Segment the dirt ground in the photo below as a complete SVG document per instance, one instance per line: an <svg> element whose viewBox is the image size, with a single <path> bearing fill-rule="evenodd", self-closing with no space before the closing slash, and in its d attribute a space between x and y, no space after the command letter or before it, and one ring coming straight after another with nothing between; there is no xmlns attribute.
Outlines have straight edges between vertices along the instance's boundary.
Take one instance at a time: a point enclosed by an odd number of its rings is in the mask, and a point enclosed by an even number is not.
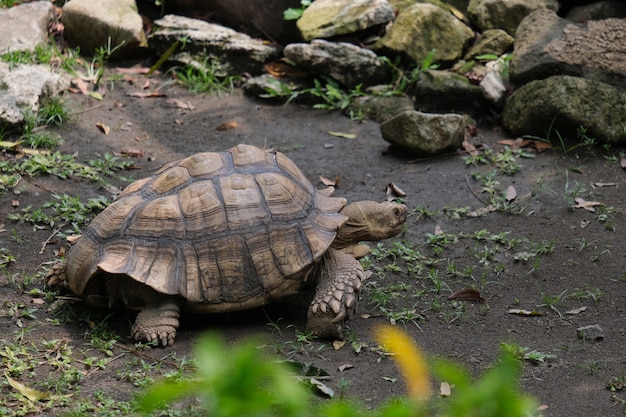
<svg viewBox="0 0 626 417"><path fill-rule="evenodd" d="M56 324L51 299L40 305L31 301L42 297L29 291L43 286L40 276L23 286L20 281L44 269L43 264L55 259L54 251L67 243L55 237L39 252L53 231L5 218L31 204L38 206L62 193L88 198L112 195L98 183L50 176L24 177L16 189L0 196L0 242L17 260L0 271L0 324L2 352L22 345L43 352L38 342L55 339L63 340L76 352L98 356L85 333L89 326L103 322L120 337L112 352L113 360L102 369L85 370L83 380L57 393L74 395L66 406L41 411L41 415L62 415L83 399L93 399L97 390L118 401L128 401L140 389L120 377L120 372L136 365L136 359L187 358L200 332L217 328L231 344L254 335L262 335L279 354L320 367L329 373L328 386L373 407L390 397L404 394L405 388L392 361L376 352L372 329L393 316L428 355L451 358L464 364L477 375L496 360L502 341L545 354L543 362L524 361L521 386L544 406L544 416L617 416L626 413L624 390L612 397L606 381L626 377L626 220L624 213L626 174L617 161L625 150L598 146L548 150L516 161L522 166L514 175L495 174L503 191L511 184L518 195L508 203L512 210L498 210L475 217L466 215L488 205L484 176L495 169L495 163L475 165L465 163L466 152L419 160L400 153L389 152L376 123L352 121L345 116L295 104L284 106L247 98L237 91L229 95L192 94L162 78L132 74L132 82L118 80L109 84L103 101L66 92L65 102L75 113L74 121L57 131L64 141L60 150L82 161L104 154L136 149L143 154L131 159L138 169L119 173L137 179L151 173L165 163L201 151L219 151L240 143L281 150L293 159L311 181L321 187L319 175L340 180L335 194L350 199L385 199L386 185L393 183L405 192L410 215L403 235L385 242L384 247L404 246L423 254L425 268L417 268L414 257L406 264L398 258L371 257L373 275L364 289L357 315L348 322L349 341L336 351L329 342L299 340L306 313L306 301L292 300L257 311L215 316L184 316L174 346L133 353L128 333L131 314L100 312L75 304L73 320ZM505 150L499 139L513 139L497 128L479 125L473 144L501 155ZM42 390L41 381L56 371L42 367L14 377L25 384ZM484 304L447 299L452 292L469 287L477 289L485 300ZM599 324L605 332L603 340L585 341L577 338L577 327ZM5 407L15 413L19 403L12 388L3 379L0 388ZM574 197L603 203L592 211L573 207ZM165 93L163 97L139 98L129 94L150 91ZM451 237L447 243L434 245L436 229ZM510 313L511 308L541 313L529 316ZM356 134L354 139L332 136L329 131ZM122 189L128 182L110 177L110 184ZM237 127L223 131L215 128L230 121ZM107 136L95 124L108 125L111 129ZM538 256L537 248L542 245L552 249ZM7 355L0 352L0 364L6 367ZM384 303L374 295L386 294L390 300ZM191 105L193 109L180 109L180 101ZM30 308L28 318L18 314ZM345 363L354 367L339 371Z"/></svg>

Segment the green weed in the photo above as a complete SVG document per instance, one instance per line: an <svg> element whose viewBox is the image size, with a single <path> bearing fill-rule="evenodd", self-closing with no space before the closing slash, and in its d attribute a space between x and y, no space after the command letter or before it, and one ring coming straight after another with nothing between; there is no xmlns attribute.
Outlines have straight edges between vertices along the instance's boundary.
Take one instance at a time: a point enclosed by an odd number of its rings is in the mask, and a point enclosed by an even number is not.
<svg viewBox="0 0 626 417"><path fill-rule="evenodd" d="M218 62L214 59L207 57L200 65L196 66L189 65L182 67L177 67L172 70L176 79L191 92L195 92L217 94L224 92L231 93L240 78L236 76L228 76L224 75Z"/></svg>

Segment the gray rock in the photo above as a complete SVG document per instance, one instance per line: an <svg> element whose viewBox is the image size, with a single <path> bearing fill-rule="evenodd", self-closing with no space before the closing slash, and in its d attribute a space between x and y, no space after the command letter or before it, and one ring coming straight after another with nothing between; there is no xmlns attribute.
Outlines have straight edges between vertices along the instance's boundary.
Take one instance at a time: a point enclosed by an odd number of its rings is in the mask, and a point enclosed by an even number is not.
<svg viewBox="0 0 626 417"><path fill-rule="evenodd" d="M401 113L414 110L413 102L407 95L394 95L390 96L374 95L366 95L354 99L346 111L356 114L362 114L368 118L377 122L382 123Z"/></svg>
<svg viewBox="0 0 626 417"><path fill-rule="evenodd" d="M224 75L236 75L244 73L259 74L263 71L264 64L279 57L279 47L267 44L262 41L217 24L212 24L201 20L172 15L167 15L154 22L155 30L149 37L149 46L162 54L181 38L188 39L183 48L179 48L180 52L173 55L170 60L201 67L204 61L209 60L219 66L219 71Z"/></svg>
<svg viewBox="0 0 626 417"><path fill-rule="evenodd" d="M590 21L583 25L574 23L559 17L552 11L542 10L531 14L521 23L517 32L513 57L510 67L510 76L511 82L518 85L534 80L560 74L587 77L611 84L623 91L626 90L626 19L608 19L597 21Z"/></svg>
<svg viewBox="0 0 626 417"><path fill-rule="evenodd" d="M474 57L486 54L491 54L499 56L509 51L513 48L514 38L502 29L491 29L483 32L475 43L465 55L465 59L473 59Z"/></svg>
<svg viewBox="0 0 626 417"><path fill-rule="evenodd" d="M297 21L297 25L301 32L303 37L306 41L318 38L325 38L357 32L377 25L384 24L392 20L395 16L393 9L386 0L316 0L304 11L302 17Z"/></svg>
<svg viewBox="0 0 626 417"><path fill-rule="evenodd" d="M276 99L281 101L285 101L291 98L294 93L308 87L310 87L299 80L294 80L274 77L272 74L263 74L258 76L247 79L243 86L243 90L250 95L263 98Z"/></svg>
<svg viewBox="0 0 626 417"><path fill-rule="evenodd" d="M482 31L490 29L501 29L506 31L509 35L514 36L518 26L523 19L535 10L544 9L549 9L556 12L559 8L559 2L556 0L470 0L468 7L468 14L471 21Z"/></svg>
<svg viewBox="0 0 626 417"><path fill-rule="evenodd" d="M485 98L490 102L499 107L503 102L506 95L507 89L500 75L497 71L489 71L483 78L479 84Z"/></svg>
<svg viewBox="0 0 626 417"><path fill-rule="evenodd" d="M416 156L422 157L455 151L459 148L464 138L464 132L467 118L457 114L431 114L414 111L405 111L381 124L381 131L383 139L395 146Z"/></svg>
<svg viewBox="0 0 626 417"><path fill-rule="evenodd" d="M577 335L579 339L586 340L600 340L604 339L604 334L603 330L600 326L596 324L597 325L590 325L582 327L577 328Z"/></svg>
<svg viewBox="0 0 626 417"><path fill-rule="evenodd" d="M73 0L66 3L63 8L62 21L65 27L65 34L68 41L71 45L80 47L82 53L93 53L97 48L110 46L112 48L122 45L116 52L116 56L127 56L135 54L138 48L147 46L142 19L139 14L134 0Z"/></svg>
<svg viewBox="0 0 626 417"><path fill-rule="evenodd" d="M323 40L313 40L310 44L304 43L296 43L286 46L284 50L285 57L307 70L327 76L348 87L352 88L360 84L367 86L388 82L390 78L390 69L374 52L348 43L336 42L330 42Z"/></svg>
<svg viewBox="0 0 626 417"><path fill-rule="evenodd" d="M618 90L607 84L588 79L568 76L554 76L543 80L533 81L518 89L507 99L502 116L502 124L515 135L531 134L544 137L549 133L548 129L552 125L552 136L557 130L564 138L575 137L577 129L582 126L587 129L586 135L604 143L626 144L626 98Z"/></svg>
<svg viewBox="0 0 626 417"><path fill-rule="evenodd" d="M462 22L453 16L449 11L428 3L417 3L402 10L385 36L376 43L375 48L385 53L398 54L409 57L419 65L432 49L436 50L433 62L444 63L451 63L462 57L465 49L474 38L474 32Z"/></svg>
<svg viewBox="0 0 626 417"><path fill-rule="evenodd" d="M610 18L626 18L626 4L622 1L604 0L606 1L597 1L590 4L575 7L566 14L565 18L577 23L584 23L590 20L600 20Z"/></svg>
<svg viewBox="0 0 626 417"><path fill-rule="evenodd" d="M412 92L415 98L415 108L422 111L437 112L452 112L457 113L474 112L486 103L481 88L477 85L471 84L467 78L454 72L437 70L429 70L420 72Z"/></svg>
<svg viewBox="0 0 626 417"><path fill-rule="evenodd" d="M0 60L0 127L18 125L24 121L24 111L31 111L36 112L39 108L42 101L54 97L61 91L69 87L69 81L58 74L51 72L50 68L44 65L22 65L12 66Z"/></svg>
<svg viewBox="0 0 626 417"><path fill-rule="evenodd" d="M15 51L33 51L37 45L46 43L48 32L48 23L50 22L53 9L52 3L48 2L39 1L35 2L22 4L6 9L0 8L0 44L0 54Z"/></svg>

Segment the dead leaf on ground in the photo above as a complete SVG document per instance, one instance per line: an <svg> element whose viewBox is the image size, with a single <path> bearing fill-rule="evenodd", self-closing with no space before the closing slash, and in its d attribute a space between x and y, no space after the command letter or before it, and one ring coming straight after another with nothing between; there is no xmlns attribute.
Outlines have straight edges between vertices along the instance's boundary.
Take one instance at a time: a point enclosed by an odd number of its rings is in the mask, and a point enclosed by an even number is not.
<svg viewBox="0 0 626 417"><path fill-rule="evenodd" d="M581 229L583 229L587 227L591 222L590 220L582 220L580 224Z"/></svg>
<svg viewBox="0 0 626 417"><path fill-rule="evenodd" d="M141 98L155 98L164 97L168 96L164 93L160 92L133 92L128 94L128 96L132 97Z"/></svg>
<svg viewBox="0 0 626 417"><path fill-rule="evenodd" d="M619 183L615 182L606 183L602 182L596 182L591 184L593 188L597 187L599 188L606 187L617 187Z"/></svg>
<svg viewBox="0 0 626 417"><path fill-rule="evenodd" d="M462 142L462 146L465 151L471 156L477 156L479 153L474 145L469 142L465 140Z"/></svg>
<svg viewBox="0 0 626 417"><path fill-rule="evenodd" d="M338 369L341 373L342 372L348 369L354 368L354 365L350 364L344 364L340 366L339 365Z"/></svg>
<svg viewBox="0 0 626 417"><path fill-rule="evenodd" d="M514 314L524 316L541 316L542 314L541 312L534 310L514 309L509 309L508 313L510 314Z"/></svg>
<svg viewBox="0 0 626 417"><path fill-rule="evenodd" d="M333 136L345 138L350 139L354 139L358 136L356 134L340 132L330 131L328 133Z"/></svg>
<svg viewBox="0 0 626 417"><path fill-rule="evenodd" d="M10 385L22 395L30 400L30 401L35 402L42 400L46 400L50 399L50 395L48 392L44 392L33 389L13 379L6 374L5 377Z"/></svg>
<svg viewBox="0 0 626 417"><path fill-rule="evenodd" d="M66 241L71 244L73 244L82 236L79 234L77 235L70 235L66 237Z"/></svg>
<svg viewBox="0 0 626 417"><path fill-rule="evenodd" d="M292 66L284 62L270 62L264 66L265 71L271 75L278 78L303 78L307 76L307 73Z"/></svg>
<svg viewBox="0 0 626 417"><path fill-rule="evenodd" d="M223 131L230 130L238 128L238 124L236 122L230 121L232 122L226 122L219 125L214 129L217 131Z"/></svg>
<svg viewBox="0 0 626 417"><path fill-rule="evenodd" d="M310 378L309 383L318 390L319 393L329 398L333 398L334 396L334 390L315 378Z"/></svg>
<svg viewBox="0 0 626 417"><path fill-rule="evenodd" d="M18 199L12 199L11 202L11 207L14 207L15 208L20 206L20 200Z"/></svg>
<svg viewBox="0 0 626 417"><path fill-rule="evenodd" d="M571 315L575 315L580 314L580 313L585 311L588 308L585 306L583 306L578 308L566 311L565 314Z"/></svg>
<svg viewBox="0 0 626 417"><path fill-rule="evenodd" d="M441 226L437 224L435 227L434 233L436 236L439 235L443 234L443 230Z"/></svg>
<svg viewBox="0 0 626 417"><path fill-rule="evenodd" d="M328 178L324 176L320 175L319 178L321 183L326 186L329 187L337 187L340 181L340 179L337 175L334 180Z"/></svg>
<svg viewBox="0 0 626 417"><path fill-rule="evenodd" d="M590 212L595 212L595 208L593 207L599 206L603 206L604 204L600 202L594 201L587 201L582 198L576 196L575 201L577 204L572 207L577 208L582 208Z"/></svg>
<svg viewBox="0 0 626 417"><path fill-rule="evenodd" d="M398 198L402 198L406 197L406 193L399 187L394 183L392 182L387 185L386 190L386 201L390 201L394 200Z"/></svg>
<svg viewBox="0 0 626 417"><path fill-rule="evenodd" d="M552 147L549 143L538 140L530 139L517 138L515 139L509 139L499 140L497 143L504 145L509 146L514 150L522 148L534 148L537 152L541 152L548 149L552 149Z"/></svg>
<svg viewBox="0 0 626 417"><path fill-rule="evenodd" d="M150 88L151 83L148 79L147 81L145 81L142 87L142 89L147 90Z"/></svg>
<svg viewBox="0 0 626 417"><path fill-rule="evenodd" d="M511 185L507 187L506 194L506 200L509 202L513 200L517 197L517 193L515 188Z"/></svg>
<svg viewBox="0 0 626 417"><path fill-rule="evenodd" d="M70 92L76 93L80 93L84 95L89 95L89 89L88 85L85 81L80 78L76 78L71 81L71 86L69 89Z"/></svg>
<svg viewBox="0 0 626 417"><path fill-rule="evenodd" d="M165 103L174 107L185 110L193 110L196 108L195 107L192 103L175 98L172 98L165 100Z"/></svg>
<svg viewBox="0 0 626 417"><path fill-rule="evenodd" d="M109 126L99 122L95 124L98 127L100 131L106 135L108 135L110 132L110 128Z"/></svg>
<svg viewBox="0 0 626 417"><path fill-rule="evenodd" d="M141 157L143 156L143 151L140 149L122 149L120 154L117 156L122 156L134 158Z"/></svg>
<svg viewBox="0 0 626 417"><path fill-rule="evenodd" d="M332 343L334 350L338 350L342 348L345 345L346 341L344 340L334 340Z"/></svg>
<svg viewBox="0 0 626 417"><path fill-rule="evenodd" d="M486 215L489 213L494 212L496 211L496 207L494 205L490 204L490 205L483 207L468 213L467 214L468 217L481 217Z"/></svg>
<svg viewBox="0 0 626 417"><path fill-rule="evenodd" d="M134 67L128 68L118 67L115 69L118 73L127 74L147 74L150 69L151 68L145 67Z"/></svg>
<svg viewBox="0 0 626 417"><path fill-rule="evenodd" d="M620 166L622 169L626 169L626 157L622 157L620 160Z"/></svg>
<svg viewBox="0 0 626 417"><path fill-rule="evenodd" d="M465 301L476 301L481 303L485 301L478 291L472 288L466 288L457 291L447 297L449 300L453 300L457 299Z"/></svg>

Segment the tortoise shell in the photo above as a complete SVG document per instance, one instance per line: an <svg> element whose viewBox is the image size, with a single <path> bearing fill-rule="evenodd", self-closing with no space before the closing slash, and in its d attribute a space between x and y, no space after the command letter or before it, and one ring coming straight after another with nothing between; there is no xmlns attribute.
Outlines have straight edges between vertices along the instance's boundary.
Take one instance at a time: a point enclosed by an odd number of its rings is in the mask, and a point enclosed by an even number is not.
<svg viewBox="0 0 626 417"><path fill-rule="evenodd" d="M314 265L329 248L339 228L348 218L339 212L347 202L344 198L329 197L318 192L293 162L280 152L270 152L248 145L239 145L224 152L214 153L200 153L166 165L153 175L130 184L113 203L95 218L69 253L67 261L68 284L76 294L101 293L103 286L98 283L105 274L122 274L148 286L160 293L180 296L186 300L188 309L203 312L231 311L255 307L297 293L306 282Z"/></svg>

